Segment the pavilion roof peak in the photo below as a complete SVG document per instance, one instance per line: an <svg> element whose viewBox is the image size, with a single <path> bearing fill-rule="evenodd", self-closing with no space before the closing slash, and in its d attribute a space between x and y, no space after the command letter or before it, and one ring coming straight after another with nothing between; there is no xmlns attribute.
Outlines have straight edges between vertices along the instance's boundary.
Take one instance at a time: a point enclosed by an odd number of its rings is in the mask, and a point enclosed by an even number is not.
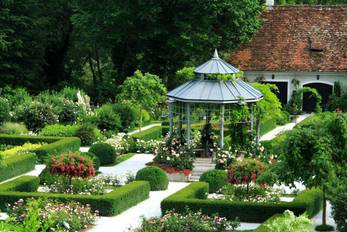
<svg viewBox="0 0 347 232"><path fill-rule="evenodd" d="M195 68L194 72L200 74L235 74L239 72L239 70L219 57L217 49L215 49L214 52L214 54L212 58L201 65Z"/></svg>

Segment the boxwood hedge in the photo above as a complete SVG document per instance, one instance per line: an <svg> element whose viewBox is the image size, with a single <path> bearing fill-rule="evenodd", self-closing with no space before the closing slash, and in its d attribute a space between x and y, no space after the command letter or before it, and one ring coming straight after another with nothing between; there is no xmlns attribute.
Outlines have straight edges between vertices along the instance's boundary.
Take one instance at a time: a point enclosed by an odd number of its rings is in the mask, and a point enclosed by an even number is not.
<svg viewBox="0 0 347 232"><path fill-rule="evenodd" d="M0 182L8 179L22 174L30 171L34 169L37 159L36 155L31 153L27 153L25 154L17 155L4 159L0 161Z"/></svg>
<svg viewBox="0 0 347 232"><path fill-rule="evenodd" d="M44 145L33 151L38 157L41 161L45 159L50 155L57 154L69 151L75 151L79 150L81 143L79 138L75 137L64 137L42 136L16 135L12 135L0 134L0 144L21 145L27 142L34 143L48 143Z"/></svg>
<svg viewBox="0 0 347 232"><path fill-rule="evenodd" d="M84 204L89 204L93 210L98 210L101 217L102 216L111 216L116 215L131 207L148 198L150 189L149 183L145 181L135 181L128 184L124 186L116 188L112 192L102 195L86 195L60 194L37 192L23 192L19 191L23 187L17 187L25 185L24 183L17 183L28 181L24 179L19 180L15 179L16 183L10 182L6 183L7 186L11 185L18 186L14 188L17 191L5 191L1 188L10 189L14 187L0 187L0 209L5 210L7 204L12 204L20 199L35 198L44 198L48 199L57 200L63 202L75 201ZM36 179L35 183L40 180Z"/></svg>
<svg viewBox="0 0 347 232"><path fill-rule="evenodd" d="M208 183L202 182L195 182L183 189L165 199L161 203L161 207L163 214L169 210L173 210L174 209L179 212L184 211L187 207L193 210L200 210L205 214L212 215L217 213L222 216L232 219L238 217L240 221L255 222L263 222L272 216L283 212L288 209L292 211L297 215L307 212L310 217L314 216L320 210L322 203L322 195L320 190L314 189L306 190L299 194L295 198L292 202L266 203L238 202L233 202L225 200L205 199L208 192Z"/></svg>
<svg viewBox="0 0 347 232"><path fill-rule="evenodd" d="M27 192L33 192L37 190L39 185L39 178L35 176L21 176L11 181L1 184L0 185L0 192L7 191Z"/></svg>
<svg viewBox="0 0 347 232"><path fill-rule="evenodd" d="M140 132L134 133L136 134L131 135L132 138L137 139L146 140L144 141L152 140L152 139L154 140L158 139L162 137L162 126L155 126L146 130L144 130Z"/></svg>

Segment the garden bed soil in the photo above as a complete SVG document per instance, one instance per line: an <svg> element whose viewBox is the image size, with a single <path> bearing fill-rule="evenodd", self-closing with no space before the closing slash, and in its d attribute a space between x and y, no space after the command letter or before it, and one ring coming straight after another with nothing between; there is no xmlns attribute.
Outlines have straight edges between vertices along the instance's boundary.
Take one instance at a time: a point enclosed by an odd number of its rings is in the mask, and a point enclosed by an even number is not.
<svg viewBox="0 0 347 232"><path fill-rule="evenodd" d="M148 166L156 166L160 168L165 171L168 177L170 182L185 182L189 181L192 173L192 170L187 169L179 170L169 166L168 165L160 164L156 162L150 162L145 164Z"/></svg>

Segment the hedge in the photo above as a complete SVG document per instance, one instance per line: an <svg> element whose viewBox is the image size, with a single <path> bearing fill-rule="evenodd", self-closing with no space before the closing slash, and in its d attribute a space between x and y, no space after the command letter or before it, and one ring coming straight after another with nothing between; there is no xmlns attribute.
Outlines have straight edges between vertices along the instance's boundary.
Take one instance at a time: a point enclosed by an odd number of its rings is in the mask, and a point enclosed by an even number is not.
<svg viewBox="0 0 347 232"><path fill-rule="evenodd" d="M238 202L233 202L225 200L204 199L208 191L208 183L202 182L195 182L183 189L165 199L161 203L161 207L163 214L168 211L174 209L179 212L183 212L187 207L193 210L201 210L203 214L212 215L217 213L221 216L231 219L238 217L240 221L253 222L263 222L275 214L283 213L287 209L292 211L296 215L300 215L305 212L311 217L318 213L322 204L322 196L321 191L316 189L306 190L298 195L292 202L268 203Z"/></svg>
<svg viewBox="0 0 347 232"><path fill-rule="evenodd" d="M34 169L37 159L36 155L31 153L26 153L28 154L15 155L9 158L0 161L0 182L8 179L22 174L30 171Z"/></svg>
<svg viewBox="0 0 347 232"><path fill-rule="evenodd" d="M32 151L37 155L39 160L45 160L49 155L61 153L69 151L78 151L80 147L81 143L79 138L75 137L63 137L43 136L39 136L17 135L10 135L0 134L0 144L21 145L27 142L34 143L48 143Z"/></svg>
<svg viewBox="0 0 347 232"><path fill-rule="evenodd" d="M150 140L154 140L158 139L162 137L162 127L161 126L157 126L144 130L140 132L134 133L136 134L131 135L132 138L137 139L145 140L146 141Z"/></svg>
<svg viewBox="0 0 347 232"><path fill-rule="evenodd" d="M6 204L12 204L20 199L35 198L43 198L55 200L62 202L67 202L72 201L79 202L82 204L89 204L93 210L98 210L100 216L113 216L118 214L148 198L150 189L149 183L145 181L134 181L124 186L116 188L112 192L102 195L89 195L57 194L53 193L33 192L21 192L17 191L13 192L3 191L0 192L0 210L6 210Z"/></svg>
<svg viewBox="0 0 347 232"><path fill-rule="evenodd" d="M11 181L1 184L0 185L0 192L7 191L27 192L32 192L37 191L37 190L39 186L39 178L35 176L21 176Z"/></svg>

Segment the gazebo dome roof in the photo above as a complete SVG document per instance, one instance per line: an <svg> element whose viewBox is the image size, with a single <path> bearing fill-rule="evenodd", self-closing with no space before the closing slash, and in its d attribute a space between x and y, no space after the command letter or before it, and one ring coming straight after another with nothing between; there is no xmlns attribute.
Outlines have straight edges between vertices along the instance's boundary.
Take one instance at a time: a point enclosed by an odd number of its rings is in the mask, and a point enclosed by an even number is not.
<svg viewBox="0 0 347 232"><path fill-rule="evenodd" d="M247 102L255 102L260 100L264 97L260 92L249 84L240 79L232 80L214 80L204 79L205 74L234 74L240 71L218 57L217 49L215 50L213 58L195 69L195 73L202 74L202 78L198 78L191 80L169 92L167 95L170 101L175 101L197 103L217 103L221 104Z"/></svg>
<svg viewBox="0 0 347 232"><path fill-rule="evenodd" d="M250 85L240 79L233 81L211 80L195 79L184 84L169 92L167 95L171 100L176 100L181 102L202 103L215 103L224 104L228 103L251 102L255 102L260 100L263 96L260 92Z"/></svg>
<svg viewBox="0 0 347 232"><path fill-rule="evenodd" d="M239 72L239 70L231 65L220 58L219 58L218 54L217 49L215 49L214 54L212 58L201 65L195 68L194 72L200 74L235 74Z"/></svg>

